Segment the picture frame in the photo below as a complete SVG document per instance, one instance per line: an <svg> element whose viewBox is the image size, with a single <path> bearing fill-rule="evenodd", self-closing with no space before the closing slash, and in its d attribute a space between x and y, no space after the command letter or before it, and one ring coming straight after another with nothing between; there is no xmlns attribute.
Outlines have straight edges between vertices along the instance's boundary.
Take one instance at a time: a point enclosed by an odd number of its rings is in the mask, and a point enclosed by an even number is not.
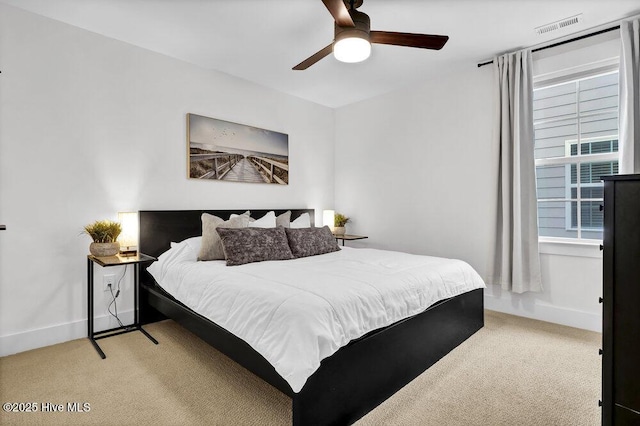
<svg viewBox="0 0 640 426"><path fill-rule="evenodd" d="M289 184L288 134L190 113L187 116L187 140L188 178L250 183L261 183L283 185Z"/></svg>

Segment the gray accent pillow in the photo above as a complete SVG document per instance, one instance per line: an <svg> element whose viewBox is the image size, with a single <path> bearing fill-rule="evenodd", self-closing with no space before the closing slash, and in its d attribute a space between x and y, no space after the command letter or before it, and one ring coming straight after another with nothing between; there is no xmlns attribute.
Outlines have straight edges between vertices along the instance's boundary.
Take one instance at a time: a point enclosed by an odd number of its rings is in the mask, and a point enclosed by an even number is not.
<svg viewBox="0 0 640 426"><path fill-rule="evenodd" d="M325 226L320 228L313 227L305 228L286 228L285 230L292 254L297 258L323 254L341 250L340 249L336 240L329 227Z"/></svg>
<svg viewBox="0 0 640 426"><path fill-rule="evenodd" d="M240 265L249 263L273 260L288 260L294 258L289 247L284 227L268 228L246 228L236 229L220 227L216 229L221 239L228 266Z"/></svg>
<svg viewBox="0 0 640 426"><path fill-rule="evenodd" d="M283 213L276 217L276 226L282 226L289 229L290 225L291 211L286 211L288 212Z"/></svg>
<svg viewBox="0 0 640 426"><path fill-rule="evenodd" d="M214 215L203 213L201 217L202 223L202 241L198 258L199 261L219 260L224 260L225 257L220 237L216 231L217 227L222 226L229 228L246 228L249 221L249 215L243 215L237 216L226 221Z"/></svg>

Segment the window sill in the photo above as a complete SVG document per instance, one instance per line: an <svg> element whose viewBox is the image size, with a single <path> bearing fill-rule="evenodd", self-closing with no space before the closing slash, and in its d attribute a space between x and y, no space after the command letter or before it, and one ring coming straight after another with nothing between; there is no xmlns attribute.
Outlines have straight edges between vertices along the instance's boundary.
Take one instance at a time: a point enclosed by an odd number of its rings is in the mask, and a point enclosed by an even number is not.
<svg viewBox="0 0 640 426"><path fill-rule="evenodd" d="M539 240L539 253L542 254L568 256L579 257L602 258L602 252L599 245L603 243L599 240L589 240L559 239L541 237Z"/></svg>

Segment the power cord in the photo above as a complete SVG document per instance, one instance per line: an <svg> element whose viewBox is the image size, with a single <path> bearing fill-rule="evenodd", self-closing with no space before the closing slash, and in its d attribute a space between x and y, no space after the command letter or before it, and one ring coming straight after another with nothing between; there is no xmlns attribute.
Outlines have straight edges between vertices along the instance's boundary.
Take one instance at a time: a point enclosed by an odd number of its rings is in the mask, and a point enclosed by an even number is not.
<svg viewBox="0 0 640 426"><path fill-rule="evenodd" d="M117 321L120 327L124 327L124 325L119 318L118 314L117 305L117 300L116 300L120 293L120 285L122 280L126 274L128 266L129 265L125 265L125 268L122 274L118 280L116 285L117 287L115 295L112 287L109 283L109 290L111 294L112 299L108 307L108 311L110 315L114 317ZM115 312L112 312L111 308L113 304Z"/></svg>

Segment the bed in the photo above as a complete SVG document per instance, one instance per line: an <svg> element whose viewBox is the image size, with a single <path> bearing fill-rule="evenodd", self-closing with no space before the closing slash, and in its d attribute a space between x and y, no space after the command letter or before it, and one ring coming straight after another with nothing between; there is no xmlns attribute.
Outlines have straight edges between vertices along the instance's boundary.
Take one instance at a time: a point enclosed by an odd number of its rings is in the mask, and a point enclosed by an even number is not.
<svg viewBox="0 0 640 426"><path fill-rule="evenodd" d="M473 334L483 326L483 290L479 288L436 302L423 311L385 327L373 330L341 347L329 357L323 359L316 371L308 377L299 391L295 391L290 382L284 379L267 359L245 341L209 319L186 306L161 288L147 271L141 274L140 316L143 323L171 318L267 382L292 398L294 425L350 424L366 414ZM168 250L171 243L184 240L201 234L201 214L206 212L225 219L232 214L242 214L244 210L191 210L187 211L140 211L140 251L156 257ZM304 213L309 213L313 222L314 211L310 209L292 209L292 220ZM268 210L251 210L253 216L258 218L266 214ZM274 210L278 214L287 210Z"/></svg>

